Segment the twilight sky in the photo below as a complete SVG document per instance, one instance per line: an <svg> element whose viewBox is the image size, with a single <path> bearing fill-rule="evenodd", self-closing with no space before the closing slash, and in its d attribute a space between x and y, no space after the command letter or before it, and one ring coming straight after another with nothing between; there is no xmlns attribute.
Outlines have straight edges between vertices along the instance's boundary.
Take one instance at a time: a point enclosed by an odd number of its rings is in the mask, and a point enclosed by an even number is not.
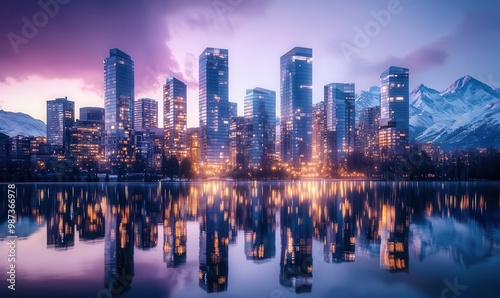
<svg viewBox="0 0 500 298"><path fill-rule="evenodd" d="M279 57L295 46L313 47L314 102L322 101L324 85L333 82L355 82L357 92L379 84L379 74L391 64L410 68L411 89L422 83L438 90L444 89L460 77L469 74L495 88L500 88L500 2L493 0L472 1L376 0L367 1L309 0L154 0L143 1L123 0L0 0L0 109L27 113L45 122L45 100L66 96L76 102L77 109L86 106L103 106L103 59L108 56L110 48L118 48L129 54L135 62L135 82L136 98L149 97L157 99L162 110L162 86L167 75L175 76L188 84L188 127L198 126L198 56L207 47L229 48L230 80L229 84L230 100L239 103L239 113L243 114L243 98L247 88L261 87L277 91L279 112ZM164 119L160 111L160 122Z"/></svg>

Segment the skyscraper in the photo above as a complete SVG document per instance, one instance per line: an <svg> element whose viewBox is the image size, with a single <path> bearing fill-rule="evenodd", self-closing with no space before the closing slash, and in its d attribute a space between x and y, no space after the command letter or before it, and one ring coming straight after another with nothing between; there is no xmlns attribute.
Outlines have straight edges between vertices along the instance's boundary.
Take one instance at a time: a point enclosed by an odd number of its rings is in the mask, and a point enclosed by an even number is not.
<svg viewBox="0 0 500 298"><path fill-rule="evenodd" d="M164 128L165 148L165 152L171 155L176 155L179 160L187 156L187 86L181 81L172 77L168 77L164 86L164 92L163 96L164 102Z"/></svg>
<svg viewBox="0 0 500 298"><path fill-rule="evenodd" d="M132 158L134 149L131 141L131 137L134 121L134 63L129 55L117 49L111 49L109 57L104 60L104 89L105 111L105 130L106 134L105 149L105 155L110 164L113 169L120 167L129 165Z"/></svg>
<svg viewBox="0 0 500 298"><path fill-rule="evenodd" d="M66 96L65 98L57 98L54 100L47 100L47 137L49 145L61 147L63 148L63 150L67 149L68 142L67 137L66 130L70 128L74 123L75 119L75 105L73 101L69 101Z"/></svg>
<svg viewBox="0 0 500 298"><path fill-rule="evenodd" d="M201 160L209 164L220 165L229 162L229 111L228 88L228 49L206 48L199 58L199 111L201 151Z"/></svg>
<svg viewBox="0 0 500 298"><path fill-rule="evenodd" d="M231 119L238 116L238 104L235 102L229 102L229 115L230 119Z"/></svg>
<svg viewBox="0 0 500 298"><path fill-rule="evenodd" d="M379 133L380 111L380 106L366 108L360 111L358 123L358 128L356 142L357 151L361 153L366 157L373 159L379 157Z"/></svg>
<svg viewBox="0 0 500 298"><path fill-rule="evenodd" d="M313 129L312 152L312 158L313 162L321 168L321 164L325 161L325 156L327 148L326 145L326 122L325 105L324 101L322 101L313 105Z"/></svg>
<svg viewBox="0 0 500 298"><path fill-rule="evenodd" d="M94 107L83 107L81 108L80 109L80 120L83 121L91 121L100 122L104 125L105 114L105 110L104 108Z"/></svg>
<svg viewBox="0 0 500 298"><path fill-rule="evenodd" d="M148 98L141 98L136 100L134 104L134 127L136 130L140 130L144 128L158 128L158 103L156 100Z"/></svg>
<svg viewBox="0 0 500 298"><path fill-rule="evenodd" d="M332 83L324 86L324 97L326 112L326 123L328 138L329 155L327 159L331 162L338 163L343 162L350 152L354 151L355 129L355 86L352 82L347 84L341 83Z"/></svg>
<svg viewBox="0 0 500 298"><path fill-rule="evenodd" d="M244 113L247 124L247 133L248 139L247 154L245 154L249 160L249 166L255 168L264 168L270 164L275 153L275 138L276 116L276 92L261 88L254 88L246 91L246 95L244 101Z"/></svg>
<svg viewBox="0 0 500 298"><path fill-rule="evenodd" d="M391 66L380 75L381 95L379 143L380 149L384 153L401 154L409 149L409 70L406 68Z"/></svg>
<svg viewBox="0 0 500 298"><path fill-rule="evenodd" d="M312 63L312 49L296 47L284 55L280 58L281 70L280 80L281 112L281 157L283 161L295 164L299 162L310 162L312 155Z"/></svg>

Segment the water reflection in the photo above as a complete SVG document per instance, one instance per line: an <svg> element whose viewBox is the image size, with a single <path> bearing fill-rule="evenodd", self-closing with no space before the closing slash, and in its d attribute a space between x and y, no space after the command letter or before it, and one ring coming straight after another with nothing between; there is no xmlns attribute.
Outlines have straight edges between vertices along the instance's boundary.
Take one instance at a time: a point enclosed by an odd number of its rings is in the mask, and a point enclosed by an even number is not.
<svg viewBox="0 0 500 298"><path fill-rule="evenodd" d="M275 285L299 293L313 292L313 269L319 262L335 264L357 262L361 259L375 260L382 271L411 273L411 266L437 254L447 254L452 261L464 268L486 263L493 257L499 257L500 237L499 187L494 184L427 183L319 182L310 181L291 183L234 183L212 182L193 184L79 184L72 186L42 185L19 185L18 222L17 233L27 238L41 226L46 226L46 246L62 252L76 246L75 241L104 242L104 287L116 296L132 289L135 276L134 248L151 254L158 245L159 234L163 233L163 247L159 247L158 261L167 269L188 267L187 252L198 248L188 247L188 235L195 235L199 243L195 279L202 290L208 293L225 292L229 287L230 263L229 253L240 241L242 249L238 252L245 260L240 266L261 266L274 260L278 263L273 273L279 283ZM318 253L313 253L313 240L317 243ZM188 228L190 222L196 222L195 228ZM1 218L2 228L7 219Z"/></svg>

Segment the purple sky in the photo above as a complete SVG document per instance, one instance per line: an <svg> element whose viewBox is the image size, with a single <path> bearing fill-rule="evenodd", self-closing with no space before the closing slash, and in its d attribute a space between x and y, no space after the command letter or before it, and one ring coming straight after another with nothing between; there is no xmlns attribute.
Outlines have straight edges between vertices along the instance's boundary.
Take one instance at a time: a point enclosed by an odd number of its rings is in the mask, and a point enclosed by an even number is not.
<svg viewBox="0 0 500 298"><path fill-rule="evenodd" d="M323 85L333 82L355 82L357 92L379 84L379 74L390 65L409 67L411 88L423 83L441 91L461 76L469 74L496 88L500 87L499 51L500 47L500 2L487 0L481 2L444 0L436 1L388 0L361 1L291 0L161 0L138 1L126 0L41 0L40 3L50 3L51 15L46 14L38 1L0 0L0 109L23 112L45 121L45 100L66 96L76 102L77 108L88 106L103 106L103 69L102 60L108 56L110 48L118 48L131 55L135 63L136 98L151 97L161 102L161 87L167 75L174 75L188 84L188 126L198 126L198 57L205 47L220 47L229 49L230 78L230 101L237 101L242 115L245 89L259 87L277 90L279 112L279 57L295 46L312 47L314 52L314 103L322 100ZM35 32L27 30L26 19L32 24L35 17Z"/></svg>

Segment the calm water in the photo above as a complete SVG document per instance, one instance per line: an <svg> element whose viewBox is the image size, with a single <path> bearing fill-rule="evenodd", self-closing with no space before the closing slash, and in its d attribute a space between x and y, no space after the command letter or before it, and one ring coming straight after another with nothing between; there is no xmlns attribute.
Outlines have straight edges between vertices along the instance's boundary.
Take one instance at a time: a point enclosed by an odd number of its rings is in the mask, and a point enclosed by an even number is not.
<svg viewBox="0 0 500 298"><path fill-rule="evenodd" d="M43 184L17 184L17 213L16 292L7 290L7 258L8 254L6 204L0 206L0 262L1 268L0 297L269 297L274 298L297 297L500 297L500 183L482 182L409 183L403 182L340 182L308 181L304 182L248 183L213 182L184 184L81 184L65 185ZM0 188L4 204L7 186L3 183Z"/></svg>

